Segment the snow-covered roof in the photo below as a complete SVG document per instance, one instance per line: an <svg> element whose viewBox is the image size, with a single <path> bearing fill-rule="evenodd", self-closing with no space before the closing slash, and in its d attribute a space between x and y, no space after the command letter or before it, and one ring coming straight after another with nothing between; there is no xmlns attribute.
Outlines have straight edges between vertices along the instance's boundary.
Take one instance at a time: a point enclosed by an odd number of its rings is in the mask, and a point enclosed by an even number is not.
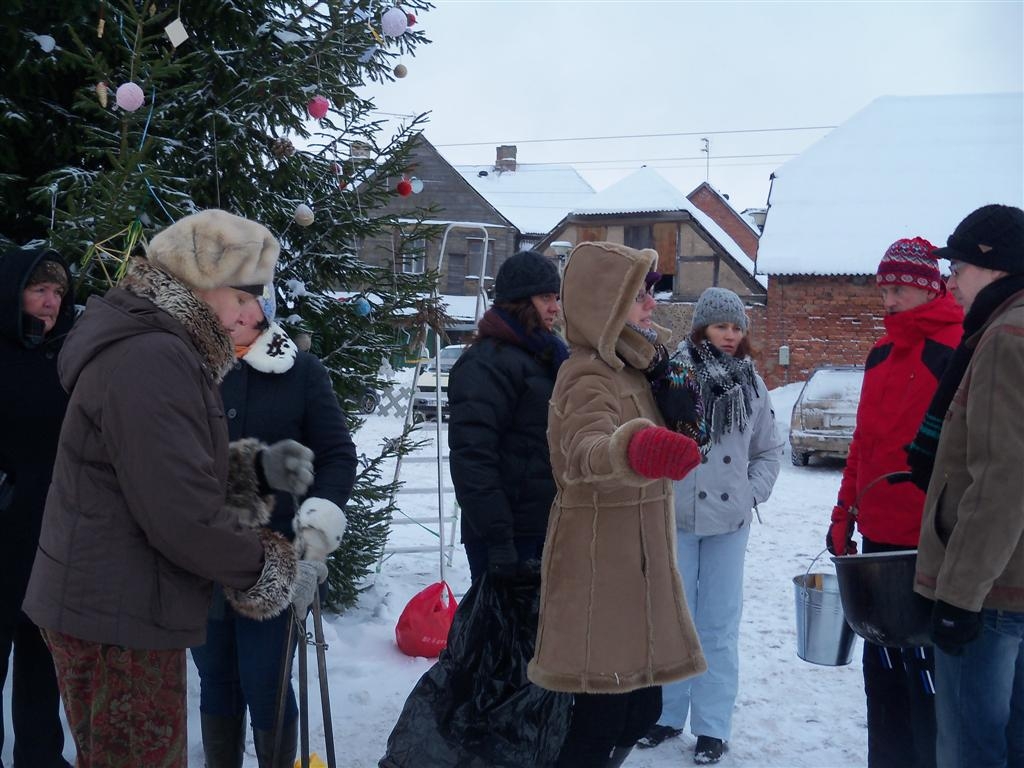
<svg viewBox="0 0 1024 768"><path fill-rule="evenodd" d="M524 234L547 234L580 200L594 195L594 190L572 166L561 164L518 164L516 171L497 171L492 165L456 166L454 167L487 202L509 220Z"/></svg>
<svg viewBox="0 0 1024 768"><path fill-rule="evenodd" d="M687 199L686 195L651 168L645 166L574 207L571 213L581 215L598 215L684 211L690 215L738 264L750 274L754 274L754 263L723 229L695 205ZM766 287L766 281L758 280Z"/></svg>
<svg viewBox="0 0 1024 768"><path fill-rule="evenodd" d="M959 221L984 204L999 203L1024 207L1024 93L1007 94L879 98L775 172L769 211L759 246L757 271L766 274L873 274L887 246L903 237L921 236L941 246Z"/></svg>

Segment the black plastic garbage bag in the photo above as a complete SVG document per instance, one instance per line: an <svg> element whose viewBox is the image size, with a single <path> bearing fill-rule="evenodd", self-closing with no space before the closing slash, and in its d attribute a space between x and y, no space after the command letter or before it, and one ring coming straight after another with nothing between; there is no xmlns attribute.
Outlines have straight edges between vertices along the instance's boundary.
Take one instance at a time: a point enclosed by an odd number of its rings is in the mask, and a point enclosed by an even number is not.
<svg viewBox="0 0 1024 768"><path fill-rule="evenodd" d="M380 768L543 768L554 765L569 727L572 696L535 687L527 678L527 665L533 655L539 610L539 568L534 567L515 580L494 580L487 574L469 589L459 606L449 634L447 647L410 693L398 721L390 735L385 756L379 762Z"/></svg>

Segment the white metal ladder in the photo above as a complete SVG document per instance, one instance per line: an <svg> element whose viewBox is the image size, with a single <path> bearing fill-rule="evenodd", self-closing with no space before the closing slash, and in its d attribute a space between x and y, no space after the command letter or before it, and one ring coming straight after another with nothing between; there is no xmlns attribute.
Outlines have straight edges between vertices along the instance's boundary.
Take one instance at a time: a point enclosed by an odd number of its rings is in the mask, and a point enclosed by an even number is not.
<svg viewBox="0 0 1024 768"><path fill-rule="evenodd" d="M391 519L391 525L416 525L436 537L436 542L431 544L394 547L385 546L377 568L378 573L386 560L397 554L438 551L440 581L445 581L445 568L452 566L459 515L458 503L453 501L451 512L446 512L445 503L446 494L454 494L454 489L446 484L446 463L450 459L444 451L442 436L442 417L440 355L441 345L439 332L434 333L434 357L437 367L435 374L435 456L413 457L397 457L393 481L397 487L403 464L435 463L437 471L437 487L398 487L391 499L394 504L395 496L437 494L437 516L410 516L398 509ZM442 240L438 263L438 274L441 272L449 234L456 229L483 230L483 244L475 312L475 318L478 322L486 310L488 302L485 285L486 268L488 255L488 233L485 225L466 222L452 222L446 227ZM409 426L413 419L413 401L424 361L419 359L415 370L405 417L405 427ZM437 301L440 295L435 284L432 298ZM425 336L425 326L419 330Z"/></svg>

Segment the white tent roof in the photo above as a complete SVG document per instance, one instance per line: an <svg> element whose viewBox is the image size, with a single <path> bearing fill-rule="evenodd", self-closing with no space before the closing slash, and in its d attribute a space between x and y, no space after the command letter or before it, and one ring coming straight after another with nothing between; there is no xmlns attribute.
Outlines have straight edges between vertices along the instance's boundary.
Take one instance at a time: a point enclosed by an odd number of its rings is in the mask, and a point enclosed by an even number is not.
<svg viewBox="0 0 1024 768"><path fill-rule="evenodd" d="M1024 93L879 98L778 170L773 183L769 209L758 253L757 272L767 274L873 274L887 246L899 238L921 236L941 246L960 220L982 204L999 203L1024 207Z"/></svg>
<svg viewBox="0 0 1024 768"><path fill-rule="evenodd" d="M455 166L456 170L497 210L525 234L546 234L582 199L594 195L594 190L572 166L561 164L542 165L520 164L515 171L497 171L492 165L470 166Z"/></svg>
<svg viewBox="0 0 1024 768"><path fill-rule="evenodd" d="M643 213L681 211L686 212L713 238L751 275L754 271L754 263L739 246L719 225L687 199L686 195L651 168L645 166L574 207L572 214L589 215Z"/></svg>

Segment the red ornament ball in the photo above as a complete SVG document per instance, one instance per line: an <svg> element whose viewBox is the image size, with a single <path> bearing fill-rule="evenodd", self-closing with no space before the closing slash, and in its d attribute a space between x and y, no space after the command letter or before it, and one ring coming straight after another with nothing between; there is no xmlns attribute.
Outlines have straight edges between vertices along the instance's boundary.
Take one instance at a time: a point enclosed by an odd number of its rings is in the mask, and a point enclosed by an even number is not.
<svg viewBox="0 0 1024 768"><path fill-rule="evenodd" d="M317 95L310 100L307 106L309 114L315 119L323 119L326 115L330 107L330 103L328 99L321 95Z"/></svg>
<svg viewBox="0 0 1024 768"><path fill-rule="evenodd" d="M400 196L405 197L409 196L412 192L412 184L407 180L403 178L396 186L396 191Z"/></svg>
<svg viewBox="0 0 1024 768"><path fill-rule="evenodd" d="M416 15L410 12L407 12L406 15L407 19L407 23L409 27L416 25Z"/></svg>

